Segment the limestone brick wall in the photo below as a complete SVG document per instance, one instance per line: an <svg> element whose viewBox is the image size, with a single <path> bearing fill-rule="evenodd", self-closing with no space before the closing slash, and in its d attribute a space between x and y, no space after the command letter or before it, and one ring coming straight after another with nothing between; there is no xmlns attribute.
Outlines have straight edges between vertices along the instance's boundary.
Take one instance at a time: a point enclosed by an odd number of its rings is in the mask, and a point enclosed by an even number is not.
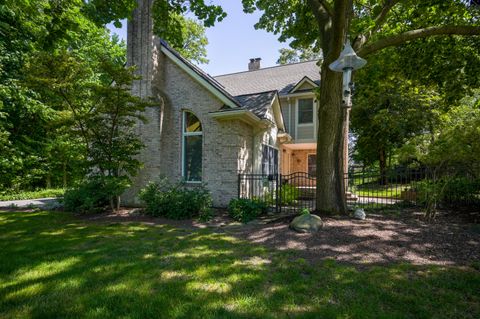
<svg viewBox="0 0 480 319"><path fill-rule="evenodd" d="M182 111L188 110L194 113L201 121L203 130L202 182L206 184L212 194L214 206L223 207L233 198L238 195L237 173L252 173L254 133L252 126L239 121L230 121L220 122L211 118L209 112L218 111L224 104L161 52L158 39L152 34L151 6L153 0L137 0L138 6L128 24L128 65L137 65L137 74L142 75L142 80L135 81L132 88L133 93L144 98L150 97L157 101L157 105L146 110L147 123L137 123L136 129L145 145L138 158L145 165L133 180L133 185L122 196L123 203L132 206L139 206L138 191L150 181L158 180L163 175L174 181L182 180ZM199 184L192 184L193 187Z"/></svg>
<svg viewBox="0 0 480 319"><path fill-rule="evenodd" d="M202 123L203 137L202 181L212 193L214 207L225 207L231 199L237 196L237 172L247 173L252 171L253 130L251 126L239 121L219 121L210 117L209 113L220 109L223 104L215 97L169 59L163 59L164 75L161 83L154 82L153 86L162 85L167 98L160 115L160 108L157 108L157 113L149 114L150 120L161 121L157 126L151 125L143 135L144 143L160 143L160 152L154 152L150 146L148 154L142 154L141 160L145 163L145 168L140 173L132 192L136 192L150 180L156 180L161 176L165 176L174 181L182 180L182 111L188 110L194 113ZM191 183L192 188L199 185Z"/></svg>

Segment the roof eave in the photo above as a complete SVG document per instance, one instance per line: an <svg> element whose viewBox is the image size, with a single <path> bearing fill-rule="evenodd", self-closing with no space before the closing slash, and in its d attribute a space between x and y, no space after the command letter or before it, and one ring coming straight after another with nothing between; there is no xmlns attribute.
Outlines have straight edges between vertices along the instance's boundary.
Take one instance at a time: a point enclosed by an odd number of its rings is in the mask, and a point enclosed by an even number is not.
<svg viewBox="0 0 480 319"><path fill-rule="evenodd" d="M236 109L234 110L223 111L213 112L209 113L210 116L215 119L220 121L239 120L256 127L261 127L263 128L268 127L269 123L259 117L252 112L248 110L244 109Z"/></svg>

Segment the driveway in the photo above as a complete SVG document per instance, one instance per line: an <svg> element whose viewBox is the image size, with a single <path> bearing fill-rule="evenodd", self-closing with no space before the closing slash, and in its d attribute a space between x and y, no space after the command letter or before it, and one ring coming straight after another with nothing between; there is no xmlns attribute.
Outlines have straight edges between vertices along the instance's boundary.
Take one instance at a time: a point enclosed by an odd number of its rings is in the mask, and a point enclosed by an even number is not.
<svg viewBox="0 0 480 319"><path fill-rule="evenodd" d="M32 208L37 207L42 208L47 206L51 206L54 203L58 201L58 198L42 198L38 199L18 200L4 201L0 201L0 208L10 208L14 206L20 208Z"/></svg>

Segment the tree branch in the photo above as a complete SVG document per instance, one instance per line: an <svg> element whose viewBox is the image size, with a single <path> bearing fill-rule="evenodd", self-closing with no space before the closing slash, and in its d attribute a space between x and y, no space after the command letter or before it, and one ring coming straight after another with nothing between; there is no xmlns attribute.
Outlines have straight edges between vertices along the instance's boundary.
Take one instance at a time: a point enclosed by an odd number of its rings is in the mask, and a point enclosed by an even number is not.
<svg viewBox="0 0 480 319"><path fill-rule="evenodd" d="M318 0L320 4L326 12L331 18L333 15L333 10L331 6L325 1L327 0Z"/></svg>
<svg viewBox="0 0 480 319"><path fill-rule="evenodd" d="M375 20L375 25L371 32L371 34L375 33L376 32L383 26L385 22L389 12L400 0L386 0L386 1L381 11Z"/></svg>
<svg viewBox="0 0 480 319"><path fill-rule="evenodd" d="M326 10L325 8L320 1L321 0L309 0L307 1L316 19L319 29L321 42L329 41L328 38L328 31L330 27L331 23L332 17Z"/></svg>
<svg viewBox="0 0 480 319"><path fill-rule="evenodd" d="M387 47L399 45L413 40L432 36L449 35L480 35L480 26L435 26L426 28L413 30L378 40L369 45L365 46L358 51L358 55L363 57Z"/></svg>
<svg viewBox="0 0 480 319"><path fill-rule="evenodd" d="M366 34L358 36L353 42L353 48L357 51L369 40L371 36L379 30L385 24L388 14L393 7L402 0L386 0L384 4L382 9L375 19L375 24L373 28Z"/></svg>

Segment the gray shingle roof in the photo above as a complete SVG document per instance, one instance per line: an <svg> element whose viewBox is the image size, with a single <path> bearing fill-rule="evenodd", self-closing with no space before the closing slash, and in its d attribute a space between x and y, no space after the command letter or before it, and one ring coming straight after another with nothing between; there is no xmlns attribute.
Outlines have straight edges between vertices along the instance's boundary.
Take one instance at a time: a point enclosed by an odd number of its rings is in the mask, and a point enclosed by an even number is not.
<svg viewBox="0 0 480 319"><path fill-rule="evenodd" d="M228 93L234 96L244 95L277 90L281 96L288 93L292 87L300 81L306 76L318 84L320 80L319 68L316 64L316 61L309 61L273 67L265 68L254 71L249 71L237 73L215 76L214 79L222 85Z"/></svg>
<svg viewBox="0 0 480 319"><path fill-rule="evenodd" d="M278 91L269 91L271 92L266 92L246 95L242 95L234 97L243 107L251 111L260 118L264 118L269 106L270 106Z"/></svg>

